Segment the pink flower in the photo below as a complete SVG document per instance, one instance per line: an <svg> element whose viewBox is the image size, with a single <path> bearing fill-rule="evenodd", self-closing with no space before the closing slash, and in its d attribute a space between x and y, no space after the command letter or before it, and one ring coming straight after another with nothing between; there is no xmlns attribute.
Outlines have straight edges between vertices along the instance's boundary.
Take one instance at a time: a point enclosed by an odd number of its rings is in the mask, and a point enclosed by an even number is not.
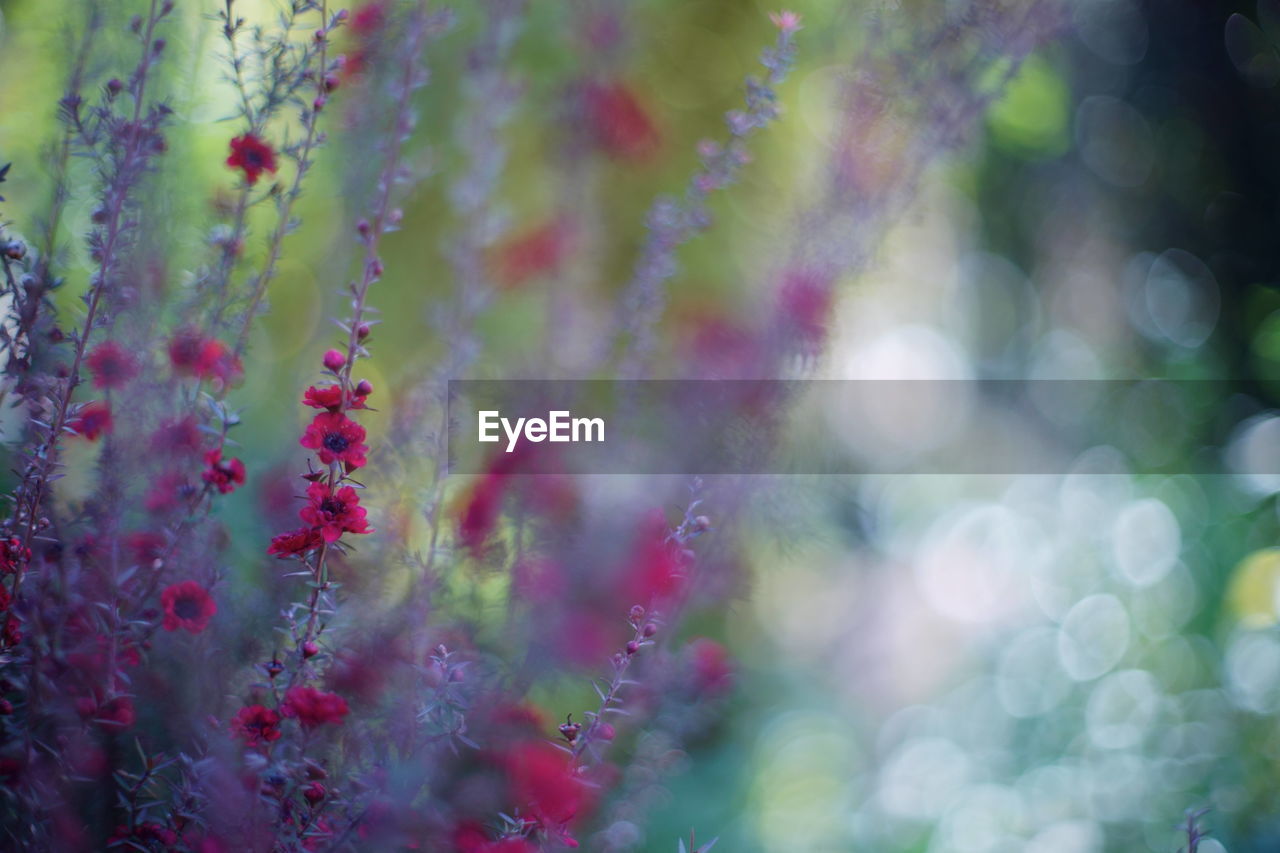
<svg viewBox="0 0 1280 853"><path fill-rule="evenodd" d="M769 17L772 23L781 31L786 34L791 34L802 28L800 15L792 11L783 10L778 12L770 13Z"/></svg>

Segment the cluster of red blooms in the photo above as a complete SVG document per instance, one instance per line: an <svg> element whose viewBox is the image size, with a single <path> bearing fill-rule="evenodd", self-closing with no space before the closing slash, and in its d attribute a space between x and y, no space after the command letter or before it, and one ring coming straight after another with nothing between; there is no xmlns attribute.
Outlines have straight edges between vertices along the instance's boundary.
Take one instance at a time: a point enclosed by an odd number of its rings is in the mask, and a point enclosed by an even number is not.
<svg viewBox="0 0 1280 853"><path fill-rule="evenodd" d="M345 533L364 534L372 532L366 520L366 511L360 504L356 487L341 484L349 474L366 464L366 431L362 426L347 416L346 412L367 408L366 400L374 389L366 379L352 386L342 374L348 357L337 350L328 350L323 359L324 368L336 381L332 384L309 387L304 394L302 404L320 411L306 428L299 441L302 446L316 452L321 463L329 468L327 476L324 472L308 474L307 503L298 513L306 526L274 537L267 552L280 557L301 556L321 546L337 542Z"/></svg>
<svg viewBox="0 0 1280 853"><path fill-rule="evenodd" d="M21 540L16 537L11 537L0 542L0 649L16 645L21 639L21 624L16 614L8 612L12 602L12 596L3 582L3 576L18 575L31 557L31 549L23 547Z"/></svg>

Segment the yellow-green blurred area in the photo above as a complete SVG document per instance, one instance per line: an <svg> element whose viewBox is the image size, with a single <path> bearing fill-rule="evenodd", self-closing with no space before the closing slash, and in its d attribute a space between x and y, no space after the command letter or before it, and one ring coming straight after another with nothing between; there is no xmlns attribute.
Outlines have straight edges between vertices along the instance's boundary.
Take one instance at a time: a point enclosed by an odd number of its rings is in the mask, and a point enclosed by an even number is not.
<svg viewBox="0 0 1280 853"><path fill-rule="evenodd" d="M1278 89L1263 67L1229 54L1222 34L1232 12L1271 21L1252 4L1082 0L1067 5L1058 41L1032 54L1009 78L994 47L982 79L1002 89L955 153L925 176L905 214L890 225L873 261L842 280L827 353L812 370L821 378L1213 379L1230 385L1108 413L1094 423L1009 421L998 399L966 403L1028 442L1069 431L1097 442L1054 475L778 479L762 485L769 524L751 528L744 550L752 587L720 613L700 614L686 631L723 642L739 668L726 714L692 744L651 744L672 772L645 819L619 819L585 842L586 849L671 851L691 827L735 853L1015 853L1176 851L1184 810L1209 806L1201 853L1280 849L1280 619L1276 500L1280 423L1274 411L1280 355ZM648 0L624 6L623 39L605 54L575 42L583 3L533 2L516 41L512 72L525 91L501 138L510 151L498 194L515 236L571 212L592 236L590 262L566 265L573 310L558 312L545 276L500 291L477 321L482 354L469 375L518 378L541 366L572 372L590 364L593 331L608 326L644 236L644 215L657 193L681 193L704 137L718 138L774 32L764 0ZM767 309L763 289L793 243L797 213L817 196L841 130L840 88L876 25L905 45L951 4L800 0L799 66L781 88L782 119L751 140L752 162L712 203L715 226L681 250L664 320L664 370L679 376L679 324L702 315L742 319ZM446 250L459 234L450 185L467 161L453 119L465 105L466 55L480 25L478 4L459 3L455 27L429 47L432 81L421 91L413 168L426 175L385 246L386 275L371 292L381 317L358 373L373 382L370 481L400 477L397 493L369 491L375 527L407 526L410 544L422 545L417 500L435 466L401 446L378 458L401 402L430 380L453 344L434 320L456 289ZM331 103L336 124L306 189L232 402L244 415L233 435L254 479L303 469L301 390L318 376L320 354L337 340L359 215L339 167L376 156L376 142L342 132L343 88ZM207 258L212 212L237 186L224 160L238 124L211 3L184 2L168 32L163 84L176 115L160 174L167 281L179 288ZM50 199L43 152L60 134L55 108L85 3L5 0L0 35L0 163L13 161L1 209L18 233L34 234ZM600 76L626 81L660 130L658 151L643 163L566 149L565 87ZM59 310L76 319L89 270L82 236L95 203L89 164L77 162L61 238ZM249 487L223 502L231 574L247 582L267 576L261 490ZM497 626L511 591L505 575L458 572L443 591ZM847 453L880 452L879 439L928 443L935 422L872 424L847 418ZM127 73L106 60L129 53L122 35L130 4L104 4L102 56L90 62L93 80ZM388 599L403 595L416 575L390 558L372 587ZM273 208L255 209L241 277L260 259ZM576 707L592 695L582 682L540 688L539 704ZM1143 453L1130 458L1109 446L1106 435L1141 429ZM269 24L275 4L241 0L242 14ZM454 477L446 492L450 511L468 484ZM87 470L88 449L70 449L73 470ZM941 132L921 117L900 134ZM928 87L928 56L910 57Z"/></svg>

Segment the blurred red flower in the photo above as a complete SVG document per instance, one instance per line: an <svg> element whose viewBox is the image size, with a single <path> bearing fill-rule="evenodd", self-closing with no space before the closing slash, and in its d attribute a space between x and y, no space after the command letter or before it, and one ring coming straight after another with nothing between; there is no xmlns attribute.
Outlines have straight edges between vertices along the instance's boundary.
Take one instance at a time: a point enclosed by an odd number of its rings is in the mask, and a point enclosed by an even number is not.
<svg viewBox="0 0 1280 853"><path fill-rule="evenodd" d="M349 709L346 701L338 695L303 686L297 686L288 690L281 708L285 716L295 718L306 728L314 728L326 723L341 724Z"/></svg>
<svg viewBox="0 0 1280 853"><path fill-rule="evenodd" d="M84 405L76 416L68 422L68 426L78 435L90 441L95 441L102 435L111 431L113 422L110 406L104 401L95 401Z"/></svg>
<svg viewBox="0 0 1280 853"><path fill-rule="evenodd" d="M649 159L657 150L661 141L660 131L649 113L631 89L623 83L614 81L587 84L584 94L585 117L599 147L611 157L632 162L641 162Z"/></svg>
<svg viewBox="0 0 1280 853"><path fill-rule="evenodd" d="M138 365L130 353L114 341L106 341L93 349L85 358L85 362L93 375L93 387L101 389L111 389L123 386L138 373Z"/></svg>
<svg viewBox="0 0 1280 853"><path fill-rule="evenodd" d="M163 628L168 631L172 631L183 628L194 634L203 631L217 610L216 604L205 588L195 581L188 580L167 587L162 593L161 600L164 613Z"/></svg>
<svg viewBox="0 0 1280 853"><path fill-rule="evenodd" d="M550 743L538 741L520 744L507 757L506 764L511 783L512 796L523 812L537 818L541 823L553 828L564 827L589 808L589 791L576 774L570 756Z"/></svg>
<svg viewBox="0 0 1280 853"><path fill-rule="evenodd" d="M253 134L246 134L233 138L230 142L231 153L225 162L229 167L241 169L248 184L254 185L264 171L274 174L277 169L276 155L271 146Z"/></svg>

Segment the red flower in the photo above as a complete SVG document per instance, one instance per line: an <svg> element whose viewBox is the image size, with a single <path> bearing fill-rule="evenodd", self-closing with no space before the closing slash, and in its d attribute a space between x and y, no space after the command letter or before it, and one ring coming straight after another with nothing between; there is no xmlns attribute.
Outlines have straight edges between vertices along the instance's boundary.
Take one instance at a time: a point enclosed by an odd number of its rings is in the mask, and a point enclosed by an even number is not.
<svg viewBox="0 0 1280 853"><path fill-rule="evenodd" d="M207 338L196 329L187 328L176 333L169 343L168 350L171 363L178 374L184 376L193 376L200 379L217 379L225 382L239 376L243 371L240 362L223 342L215 338Z"/></svg>
<svg viewBox="0 0 1280 853"><path fill-rule="evenodd" d="M164 613L163 628L168 631L172 631L183 628L194 634L199 633L204 630L217 610L216 604L208 592L197 582L189 580L167 587L162 593L161 600Z"/></svg>
<svg viewBox="0 0 1280 853"><path fill-rule="evenodd" d="M522 744L513 751L506 761L511 783L513 797L524 813L532 815L549 828L562 827L586 810L589 804L589 791L575 774L570 756L548 743L539 741Z"/></svg>
<svg viewBox="0 0 1280 853"><path fill-rule="evenodd" d="M141 531L131 534L126 540L126 544L133 553L135 561L140 564L152 564L157 560L163 558L167 544L165 537L157 533L145 531Z"/></svg>
<svg viewBox="0 0 1280 853"><path fill-rule="evenodd" d="M289 688L281 708L285 716L296 718L304 728L314 728L326 723L341 724L349 709L346 701L338 695L303 686Z"/></svg>
<svg viewBox="0 0 1280 853"><path fill-rule="evenodd" d="M24 548L20 539L16 537L12 537L0 543L0 574L11 574L16 572L20 566L30 560L31 552L29 548Z"/></svg>
<svg viewBox="0 0 1280 853"><path fill-rule="evenodd" d="M538 848L531 842L524 838L516 836L490 840L482 825L470 821L459 826L453 833L453 844L458 853L536 853Z"/></svg>
<svg viewBox="0 0 1280 853"><path fill-rule="evenodd" d="M138 366L131 354L114 341L106 341L98 346L86 356L85 361L90 370L94 375L93 384L95 388L108 389L121 387L137 374Z"/></svg>
<svg viewBox="0 0 1280 853"><path fill-rule="evenodd" d="M319 387L312 386L307 389L302 400L303 405L318 409L326 409L330 412L337 412L344 408L343 394L341 386L336 384ZM353 392L345 407L349 409L366 409L366 395Z"/></svg>
<svg viewBox="0 0 1280 853"><path fill-rule="evenodd" d="M643 105L626 85L617 82L588 84L584 96L586 119L600 148L611 157L635 162L648 159L656 150L660 142L659 130Z"/></svg>
<svg viewBox="0 0 1280 853"><path fill-rule="evenodd" d="M110 408L106 402L97 401L86 404L82 407L76 417L69 421L68 425L78 435L90 441L95 441L103 434L110 432L112 427L112 416Z"/></svg>
<svg viewBox="0 0 1280 853"><path fill-rule="evenodd" d="M361 534L372 532L366 522L366 510L360 506L356 490L349 486L340 488L335 492L325 483L312 483L306 492L310 503L299 512L301 519L317 530L325 542L331 543L336 541L346 532Z"/></svg>
<svg viewBox="0 0 1280 853"><path fill-rule="evenodd" d="M243 707L232 719L230 727L233 734L244 739L247 746L258 746L273 742L281 737L279 726L282 718L276 711L259 704Z"/></svg>
<svg viewBox="0 0 1280 853"><path fill-rule="evenodd" d="M234 458L229 460L225 463L221 461L222 453L221 449L211 449L205 455L205 460L208 466L202 474L202 479L216 487L220 493L225 494L233 492L237 486L245 482L245 467L241 460Z"/></svg>
<svg viewBox="0 0 1280 853"><path fill-rule="evenodd" d="M110 700L97 707L94 719L103 729L110 731L120 730L132 726L136 719L136 714L131 698L124 696L120 696Z"/></svg>
<svg viewBox="0 0 1280 853"><path fill-rule="evenodd" d="M666 599L677 593L682 588L687 572L687 559L677 544L667 539L667 524L660 511L654 511L642 519L634 552L624 572L621 592L627 600L647 603L652 600Z"/></svg>
<svg viewBox="0 0 1280 853"><path fill-rule="evenodd" d="M723 645L706 638L697 638L690 643L687 652L691 660L693 679L693 686L699 694L712 695L723 693L732 686L733 672L730 655Z"/></svg>
<svg viewBox="0 0 1280 853"><path fill-rule="evenodd" d="M225 162L229 167L241 169L248 184L254 185L264 171L274 174L277 170L276 156L271 146L253 134L245 134L230 140L231 153Z"/></svg>
<svg viewBox="0 0 1280 853"><path fill-rule="evenodd" d="M193 493L192 487L184 474L177 472L170 472L161 475L153 486L144 497L144 506L147 511L154 514L163 514L177 509L182 501L190 497Z"/></svg>
<svg viewBox="0 0 1280 853"><path fill-rule="evenodd" d="M495 529L500 512L507 479L504 474L488 472L476 484L463 510L459 523L459 536L464 547L474 550L480 547Z"/></svg>
<svg viewBox="0 0 1280 853"><path fill-rule="evenodd" d="M385 26L387 15L386 4L385 0L372 0L363 4L354 12L351 22L351 28L354 34L360 37L368 37L374 34Z"/></svg>
<svg viewBox="0 0 1280 853"><path fill-rule="evenodd" d="M779 292L778 303L780 315L802 342L808 344L820 343L825 335L827 318L832 308L833 292L829 277L807 270L796 270L787 273Z"/></svg>
<svg viewBox="0 0 1280 853"><path fill-rule="evenodd" d="M319 547L323 541L319 531L311 527L307 527L275 536L272 540L267 550L268 555L275 555L282 558L300 555Z"/></svg>
<svg viewBox="0 0 1280 853"><path fill-rule="evenodd" d="M184 455L193 454L198 451L203 440L199 425L194 417L188 416L181 419L166 421L152 434L152 443L156 449L176 455Z"/></svg>
<svg viewBox="0 0 1280 853"><path fill-rule="evenodd" d="M497 278L503 284L509 287L517 286L536 276L554 274L563 263L569 248L569 230L563 223L552 221L518 235L501 249L497 258Z"/></svg>
<svg viewBox="0 0 1280 853"><path fill-rule="evenodd" d="M117 826L113 834L109 837L108 841L112 846L126 842L131 842L127 845L136 849L152 849L149 842L159 843L163 849L171 849L178 843L179 837L177 833L155 822L144 822L135 825L131 832L127 826L121 825Z"/></svg>
<svg viewBox="0 0 1280 853"><path fill-rule="evenodd" d="M365 465L367 448L363 443L367 433L364 428L340 413L326 411L316 416L301 438L300 443L303 447L318 450L321 462L326 465L342 461L349 470Z"/></svg>

